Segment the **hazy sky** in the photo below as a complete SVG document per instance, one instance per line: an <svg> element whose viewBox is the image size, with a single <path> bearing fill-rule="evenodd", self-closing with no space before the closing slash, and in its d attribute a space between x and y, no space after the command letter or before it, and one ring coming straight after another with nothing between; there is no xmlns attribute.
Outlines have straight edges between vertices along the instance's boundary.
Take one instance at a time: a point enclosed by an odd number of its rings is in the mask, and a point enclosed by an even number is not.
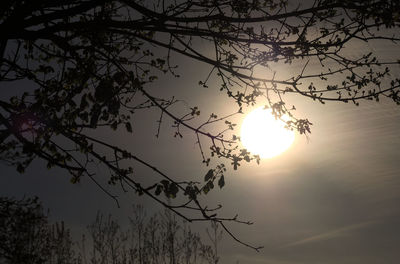
<svg viewBox="0 0 400 264"><path fill-rule="evenodd" d="M381 263L390 264L398 263L400 256L400 136L400 114L399 107L390 102L362 102L360 106L338 103L323 105L300 97L292 99L301 113L309 118L314 124L308 140L303 136L297 135L294 145L284 154L269 160L263 160L261 165L251 164L241 166L238 171L228 170L225 187L221 190L210 194L207 200L212 204L224 204L223 212L229 217L238 213L243 219L255 222L253 226L231 225L233 231L244 241L252 244L266 246L259 254L236 243L225 234L221 248L221 264L240 262L248 264L265 263L278 264L323 263L360 264ZM131 193L121 195L121 208L117 209L114 202L106 196L87 179L76 185L71 185L65 172L58 170L48 171L43 163L37 161L23 176L1 163L0 194L18 197L37 195L50 210L53 220L65 220L70 227L83 230L94 218L97 210L113 213L122 218L126 217L132 203L145 203L151 211L159 209L156 205ZM154 165L171 175L190 176L201 181L207 169L202 165L200 154L191 135L186 134L183 139L174 139L170 121L165 121L160 139L155 138L158 112L145 112L137 116L133 124L135 134L118 136L108 131L102 132L102 136L125 146L130 146L146 160L152 160ZM179 68L182 78L165 81L161 79L152 90L167 95L175 95L193 105L198 105L206 117L212 112L227 113L234 111L235 107L217 98L225 97L210 87L207 91L198 86L199 76L205 77L208 71L200 65L189 64ZM136 171L146 177L148 172L139 167ZM399 50L387 50L387 54L398 54ZM244 116L239 116L235 119L239 122ZM203 226L193 226L201 231Z"/></svg>

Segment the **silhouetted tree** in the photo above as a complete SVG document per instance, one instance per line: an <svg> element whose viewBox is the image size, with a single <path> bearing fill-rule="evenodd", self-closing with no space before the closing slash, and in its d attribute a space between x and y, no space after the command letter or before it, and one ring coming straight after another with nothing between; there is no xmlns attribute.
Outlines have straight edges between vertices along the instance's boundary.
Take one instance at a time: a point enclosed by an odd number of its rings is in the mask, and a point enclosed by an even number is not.
<svg viewBox="0 0 400 264"><path fill-rule="evenodd" d="M210 263L210 258L217 259L217 252L213 250L219 241L213 241L213 247L203 242L199 234L192 231L191 228L176 219L176 215L173 215L170 211L166 211L162 214L156 214L149 218L146 215L144 208L140 205L136 205L130 218L130 224L128 228L121 227L118 222L110 216L106 219L100 212L97 216L95 221L89 226L90 240L86 242L93 247L91 250L83 252L84 256L89 255L90 263L95 264L112 263L117 264L132 264L136 263L141 264L191 264Z"/></svg>
<svg viewBox="0 0 400 264"><path fill-rule="evenodd" d="M44 213L42 205L37 198L17 200L0 196L0 263L9 264L130 264L138 263L143 264L192 264L209 263L209 257L218 258L215 248L220 240L212 240L213 246L203 242L199 234L195 232L186 224L177 220L175 215L166 210L162 213L156 213L148 219L144 208L139 205L134 205L129 227L123 227L110 214L107 218L103 214L98 213L95 220L88 226L89 240L84 234L80 245L72 241L69 229L65 227L64 222L53 224L49 223L48 214ZM214 224L211 229L216 230Z"/></svg>
<svg viewBox="0 0 400 264"><path fill-rule="evenodd" d="M221 240L223 235L222 231L219 227L219 223L214 221L212 222L211 223L211 230L207 229L206 228L206 232L210 241L211 241L211 245L207 245L203 246L202 251L202 256L206 259L209 264L218 264L218 263L220 259L218 252L218 247L219 243Z"/></svg>
<svg viewBox="0 0 400 264"><path fill-rule="evenodd" d="M72 175L71 182L76 183L85 175L115 199L99 181L92 164L99 164L109 169L109 184L120 183L124 189L128 187L140 194L144 194L188 220L217 220L225 230L224 221L238 221L236 217L226 218L218 216L212 207L199 203L198 196L209 192L217 182L222 189L224 182L224 165L208 170L203 183L194 182L192 178L182 182L155 167L136 153L95 136L94 130L106 126L114 130L122 127L133 134L132 122L141 123L133 117L141 109L157 109L160 113L159 124L167 117L173 121L176 137L182 137L183 128L195 135L203 163L208 166L212 157L222 158L229 161L235 170L243 161L248 162L258 157L239 147L234 125L226 116L220 117L213 113L201 120L199 107L188 107L184 116L172 110L172 104L186 108L171 94L169 98L160 98L147 88L157 84L157 77L162 74L172 77L179 77L178 60L173 59L173 54L210 66L210 74L199 80L199 86L219 89L237 105L237 113L241 112L243 106L262 101L278 117L286 113L293 118L286 123L301 134L309 133L311 122L294 114L295 108L284 95L293 95L323 103L330 101L358 103L363 100L378 100L384 96L399 104L400 79L392 72L399 63L398 58L380 59L373 46L388 43L398 44L399 38L399 1L387 0L325 0L303 1L271 0L234 0L230 1L192 0L183 1L99 0L28 1L20 0L3 0L0 4L0 80L2 89L13 96L0 100L0 158L21 172L35 159L45 160L50 168L55 166L66 170ZM141 163L160 177L150 184L134 177L134 166ZM183 203L169 204L161 197L162 192L170 199L180 195L186 199ZM273 68L284 64L290 74L285 76L276 73ZM209 132L220 123L227 127L216 133ZM17 92L10 91L16 86L23 87ZM362 54L352 52L356 47Z"/></svg>
<svg viewBox="0 0 400 264"><path fill-rule="evenodd" d="M25 263L36 264L76 264L80 263L75 254L69 230L65 228L63 223L57 223L51 226L48 222L48 215L45 214L41 205L37 198L17 200L9 198L0 197L0 262L6 264L21 264Z"/></svg>

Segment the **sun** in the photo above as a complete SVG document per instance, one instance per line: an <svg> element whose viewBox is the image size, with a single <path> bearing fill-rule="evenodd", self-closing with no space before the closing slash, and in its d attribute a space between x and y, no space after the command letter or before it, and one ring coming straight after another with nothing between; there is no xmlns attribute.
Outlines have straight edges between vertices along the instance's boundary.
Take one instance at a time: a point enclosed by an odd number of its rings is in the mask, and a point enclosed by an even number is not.
<svg viewBox="0 0 400 264"><path fill-rule="evenodd" d="M295 136L294 132L285 128L286 123L283 121L274 117L270 109L264 109L264 107L259 107L248 114L243 121L241 128L241 141L243 145L251 154L258 155L262 158L272 158L286 151L292 144L294 142ZM282 118L287 121L289 119L285 114Z"/></svg>

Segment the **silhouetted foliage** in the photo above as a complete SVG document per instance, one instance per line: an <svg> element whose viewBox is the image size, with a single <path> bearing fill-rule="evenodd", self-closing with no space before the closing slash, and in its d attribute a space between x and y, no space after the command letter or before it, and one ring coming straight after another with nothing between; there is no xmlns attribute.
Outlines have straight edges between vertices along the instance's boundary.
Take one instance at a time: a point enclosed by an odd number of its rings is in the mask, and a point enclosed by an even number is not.
<svg viewBox="0 0 400 264"><path fill-rule="evenodd" d="M17 200L9 198L0 197L0 262L6 264L21 264L25 263L36 264L68 264L79 263L77 258L74 253L72 246L72 241L70 235L69 230L64 228L64 223L58 223L54 225L50 225L48 221L48 216L44 213L41 205L37 198Z"/></svg>
<svg viewBox="0 0 400 264"><path fill-rule="evenodd" d="M100 182L92 165L103 166L109 170L109 183L132 189L140 195L146 195L189 221L200 220L218 221L225 228L224 221L238 221L237 217L225 218L218 216L214 209L200 203L198 197L213 189L216 181L221 189L224 185L224 164L209 170L202 184L190 178L182 182L155 167L136 153L95 136L94 131L105 126L116 131L119 127L135 135L135 126L141 123L133 117L141 110L155 109L160 112L159 124L166 118L172 119L176 137L183 137L182 129L195 134L203 163L208 166L213 158L227 160L235 169L244 161L259 160L238 146L239 138L235 133L235 125L229 119L210 112L204 120L198 107L186 107L171 94L169 98L158 98L148 87L156 85L158 76L179 77L179 62L185 59L210 66L210 74L196 81L201 87L220 89L237 107L237 113L242 112L242 107L260 102L271 108L277 117L287 113L292 119L286 123L301 134L310 133L311 121L295 116L295 108L285 96L292 95L322 103L329 101L348 102L358 105L361 100L377 100L386 96L399 105L400 80L392 71L399 63L398 58L380 59L373 46L388 43L397 45L399 38L399 1L383 0L317 0L313 1L253 0L218 1L202 0L173 1L107 0L24 1L20 0L3 0L0 4L0 81L3 89L10 90L14 85L23 87L22 91L0 101L0 147L1 159L22 173L34 159L46 160L48 168L57 167L67 170L71 175L71 183L78 183L83 176L88 177L114 198ZM137 164L144 165L160 177L148 185L134 177L134 169ZM185 201L175 204L166 203L162 193L168 198L183 197ZM275 74L277 65L285 65L289 75ZM183 116L172 110L171 105L181 106L187 112ZM226 127L215 133L209 132L220 123ZM179 59L173 60L173 55L179 54ZM353 53L356 48L362 53Z"/></svg>

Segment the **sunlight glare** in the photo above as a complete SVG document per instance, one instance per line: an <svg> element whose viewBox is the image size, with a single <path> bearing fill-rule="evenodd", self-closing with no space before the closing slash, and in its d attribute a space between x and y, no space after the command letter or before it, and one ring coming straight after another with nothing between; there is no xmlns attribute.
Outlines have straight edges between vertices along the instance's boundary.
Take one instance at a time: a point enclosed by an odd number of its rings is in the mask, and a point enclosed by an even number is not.
<svg viewBox="0 0 400 264"><path fill-rule="evenodd" d="M289 148L292 144L294 142L295 136L294 132L285 128L286 123L281 120L277 119L272 115L272 111L263 107L259 107L248 114L243 121L241 128L241 141L243 145L251 154L260 156L260 158L271 158L280 154ZM282 119L287 120L290 119L285 115Z"/></svg>

